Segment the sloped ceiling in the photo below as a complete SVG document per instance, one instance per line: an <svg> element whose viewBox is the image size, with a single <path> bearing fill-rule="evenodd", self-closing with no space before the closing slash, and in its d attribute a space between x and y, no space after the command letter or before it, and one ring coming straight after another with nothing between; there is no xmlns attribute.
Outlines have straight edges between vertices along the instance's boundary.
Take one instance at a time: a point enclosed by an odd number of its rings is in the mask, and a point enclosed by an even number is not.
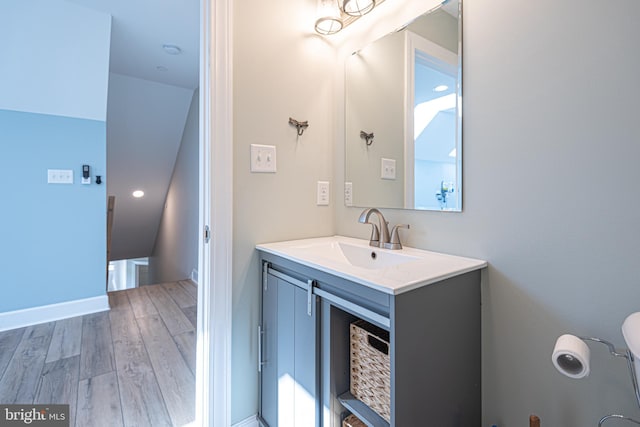
<svg viewBox="0 0 640 427"><path fill-rule="evenodd" d="M116 197L116 201L112 237L111 258L115 260L151 256L164 205L165 198L172 174L193 93L192 90L111 73L109 87L109 99L107 113L107 193ZM144 198L133 198L132 192L139 189L145 192Z"/></svg>
<svg viewBox="0 0 640 427"><path fill-rule="evenodd" d="M106 179L108 194L116 197L111 253L112 260L151 256L164 204L192 96L199 83L199 0L66 0L86 7L108 13L112 16L110 71L107 112L107 174ZM163 48L164 44L179 46L180 54L169 55ZM146 193L142 199L132 198L132 191L139 188Z"/></svg>

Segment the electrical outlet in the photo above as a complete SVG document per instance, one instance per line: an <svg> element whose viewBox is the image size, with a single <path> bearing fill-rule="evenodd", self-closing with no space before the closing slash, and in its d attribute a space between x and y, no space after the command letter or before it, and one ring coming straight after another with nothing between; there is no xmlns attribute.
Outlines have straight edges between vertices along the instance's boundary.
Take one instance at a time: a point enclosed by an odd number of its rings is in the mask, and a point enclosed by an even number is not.
<svg viewBox="0 0 640 427"><path fill-rule="evenodd" d="M345 206L352 206L353 204L353 187L352 182L345 182L344 193L344 200Z"/></svg>
<svg viewBox="0 0 640 427"><path fill-rule="evenodd" d="M330 193L329 187L330 183L327 181L317 181L317 205L321 206L325 206L329 205L329 201Z"/></svg>
<svg viewBox="0 0 640 427"><path fill-rule="evenodd" d="M383 158L381 160L381 179L396 180L396 160Z"/></svg>
<svg viewBox="0 0 640 427"><path fill-rule="evenodd" d="M276 147L268 145L251 144L251 172L262 173L276 173Z"/></svg>
<svg viewBox="0 0 640 427"><path fill-rule="evenodd" d="M47 184L73 184L73 170L68 170L48 169L48 175Z"/></svg>

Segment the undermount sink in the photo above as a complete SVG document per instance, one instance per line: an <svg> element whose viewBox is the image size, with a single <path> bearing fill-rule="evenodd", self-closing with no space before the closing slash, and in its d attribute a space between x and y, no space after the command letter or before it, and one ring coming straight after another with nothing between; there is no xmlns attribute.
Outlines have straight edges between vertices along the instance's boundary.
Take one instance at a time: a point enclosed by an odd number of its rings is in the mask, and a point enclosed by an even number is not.
<svg viewBox="0 0 640 427"><path fill-rule="evenodd" d="M326 237L261 244L256 246L258 250L272 254L391 294L397 294L467 272L485 267L486 261L444 254L407 247L399 250L391 250L369 246L368 240L339 236Z"/></svg>
<svg viewBox="0 0 640 427"><path fill-rule="evenodd" d="M313 255L334 260L335 261L344 262L352 266L368 269L380 269L402 264L420 259L398 251L393 251L381 249L375 247L358 245L337 241L332 241L299 246L300 251Z"/></svg>

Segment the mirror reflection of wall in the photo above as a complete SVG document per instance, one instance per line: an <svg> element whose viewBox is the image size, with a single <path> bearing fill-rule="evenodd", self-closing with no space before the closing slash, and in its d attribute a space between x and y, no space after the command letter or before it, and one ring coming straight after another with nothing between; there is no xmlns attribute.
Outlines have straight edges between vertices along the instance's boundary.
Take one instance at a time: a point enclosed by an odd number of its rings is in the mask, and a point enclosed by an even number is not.
<svg viewBox="0 0 640 427"><path fill-rule="evenodd" d="M417 18L400 31L389 34L356 52L346 60L345 102L346 119L345 182L351 183L352 206L461 211L461 152L460 75L459 58L460 34L458 2L451 1L441 8ZM367 145L360 135L362 131L375 134L372 145Z"/></svg>
<svg viewBox="0 0 640 427"><path fill-rule="evenodd" d="M347 112L346 131L347 135L346 154L349 164L346 176L346 182L352 182L356 206L390 207L403 205L404 183L404 156L403 152L404 116L404 44L403 33L394 33L370 45L349 57L349 69L347 74L346 105ZM395 178L382 178L382 158L395 161ZM370 146L360 136L361 131L375 134Z"/></svg>

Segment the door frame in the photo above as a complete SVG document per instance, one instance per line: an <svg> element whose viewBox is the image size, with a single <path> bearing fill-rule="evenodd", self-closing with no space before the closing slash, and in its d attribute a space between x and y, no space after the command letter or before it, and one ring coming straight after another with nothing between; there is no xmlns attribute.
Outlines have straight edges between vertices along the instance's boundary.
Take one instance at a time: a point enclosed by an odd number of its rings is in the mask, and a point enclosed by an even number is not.
<svg viewBox="0 0 640 427"><path fill-rule="evenodd" d="M233 164L232 65L232 0L200 0L200 65L199 208L199 229L202 233L199 242L199 270L197 334L196 399L196 426L230 427L231 423L231 355L233 212ZM210 241L204 237L204 229L208 226L210 230Z"/></svg>

